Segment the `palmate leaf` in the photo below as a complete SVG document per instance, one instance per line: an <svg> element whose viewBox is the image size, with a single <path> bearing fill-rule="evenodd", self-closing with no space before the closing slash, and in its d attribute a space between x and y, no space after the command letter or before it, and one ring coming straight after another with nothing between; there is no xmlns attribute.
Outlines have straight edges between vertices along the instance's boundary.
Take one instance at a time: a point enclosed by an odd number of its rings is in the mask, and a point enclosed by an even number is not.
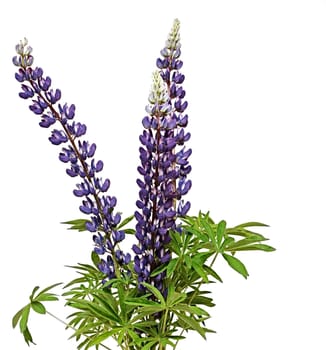
<svg viewBox="0 0 326 350"><path fill-rule="evenodd" d="M12 320L12 325L14 329L17 325L19 323L20 330L24 337L25 342L29 345L29 343L34 343L30 332L28 328L28 322L31 309L39 314L46 314L46 310L45 306L40 301L49 301L58 300L57 296L52 293L46 293L51 289L61 284L62 283L56 283L42 290L36 295L34 294L39 290L39 286L34 287L32 292L29 298L31 302L25 306L17 312L14 316Z"/></svg>

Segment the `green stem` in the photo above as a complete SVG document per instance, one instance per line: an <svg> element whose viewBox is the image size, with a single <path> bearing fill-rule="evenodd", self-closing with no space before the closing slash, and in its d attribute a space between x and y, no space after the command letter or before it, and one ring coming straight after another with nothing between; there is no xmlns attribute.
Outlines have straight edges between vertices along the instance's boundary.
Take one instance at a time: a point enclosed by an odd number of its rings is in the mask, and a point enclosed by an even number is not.
<svg viewBox="0 0 326 350"><path fill-rule="evenodd" d="M167 309L164 313L163 324L162 322L161 332L163 336L164 331L165 333L166 327L168 314L168 310ZM159 345L159 350L165 350L165 346L162 344Z"/></svg>

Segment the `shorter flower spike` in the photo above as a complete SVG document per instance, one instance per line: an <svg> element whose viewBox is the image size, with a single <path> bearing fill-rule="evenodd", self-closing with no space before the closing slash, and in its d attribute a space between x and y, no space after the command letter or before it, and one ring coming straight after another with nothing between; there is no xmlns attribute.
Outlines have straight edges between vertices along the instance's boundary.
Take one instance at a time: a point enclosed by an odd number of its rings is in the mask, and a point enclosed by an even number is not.
<svg viewBox="0 0 326 350"><path fill-rule="evenodd" d="M86 133L87 129L86 125L74 120L76 109L74 104L61 103L61 90L51 88L52 82L50 77L44 76L43 69L38 67L33 68L32 48L28 44L27 39L23 39L16 47L17 56L13 57L13 63L19 67L15 76L17 81L21 83L22 91L18 94L21 98L31 101L29 109L40 118L39 126L46 128L56 125L49 138L50 142L55 145L64 144L59 155L59 160L68 165L66 172L70 177L79 177L80 180L73 191L74 196L81 198L82 203L79 208L81 212L90 216L90 220L86 224L87 231L97 232L93 239L95 246L94 251L98 254L108 254L107 258L100 263L99 269L111 278L117 275L117 268L123 270L130 259L130 255L126 255L120 250L116 257L116 245L126 237L124 231L116 229L121 219L120 213L115 213L116 198L108 195L108 191L110 187L110 181L106 178L102 179L99 175L103 168L103 161L94 159L96 144L81 139Z"/></svg>

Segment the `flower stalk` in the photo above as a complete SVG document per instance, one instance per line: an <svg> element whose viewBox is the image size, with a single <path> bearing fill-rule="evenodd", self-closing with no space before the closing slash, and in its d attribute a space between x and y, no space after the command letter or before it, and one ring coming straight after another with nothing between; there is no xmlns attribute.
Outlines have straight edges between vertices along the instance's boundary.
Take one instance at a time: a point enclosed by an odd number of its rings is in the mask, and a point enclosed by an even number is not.
<svg viewBox="0 0 326 350"><path fill-rule="evenodd" d="M90 219L86 224L86 229L92 233L99 232L93 238L95 245L95 252L100 255L108 254L107 259L102 259L99 265L100 270L112 278L121 274L121 268L129 263L131 257L129 253L125 254L120 250L118 245L125 237L124 231L115 229L121 220L120 213L114 213L117 199L106 194L111 184L109 179L102 180L98 175L103 169L103 161L94 159L97 144L80 139L85 135L87 130L86 125L74 121L76 105L60 104L61 96L61 90L51 88L52 81L50 77L44 77L42 68L32 68L33 61L32 50L25 38L16 47L17 56L13 57L13 63L20 68L14 77L22 84L22 91L18 95L24 99L31 99L32 103L29 107L32 112L41 118L40 127L47 128L59 122L60 129L53 129L49 138L50 142L55 145L70 144L66 147L62 147L59 157L60 161L70 165L65 172L71 177L78 177L82 180L77 185L73 192L76 197L83 198L82 203L79 208L82 213L90 215Z"/></svg>

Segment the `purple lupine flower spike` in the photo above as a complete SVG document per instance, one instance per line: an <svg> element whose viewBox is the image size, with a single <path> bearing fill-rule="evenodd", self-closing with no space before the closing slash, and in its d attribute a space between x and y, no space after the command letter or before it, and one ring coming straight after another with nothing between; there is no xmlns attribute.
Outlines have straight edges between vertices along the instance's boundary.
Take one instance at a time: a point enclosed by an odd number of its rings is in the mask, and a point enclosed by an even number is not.
<svg viewBox="0 0 326 350"><path fill-rule="evenodd" d="M137 180L139 188L139 199L136 203L138 210L134 213L137 221L136 230L136 236L139 244L132 246L135 253L134 268L138 276L139 288L143 290L142 282L151 283L164 293L167 292L163 284L164 272L154 277L150 276L154 269L170 260L172 256L166 245L170 242L169 230L179 230L176 219L187 214L190 207L190 202L184 203L183 196L187 194L191 186L191 181L186 178L191 170L188 159L191 154L191 149L186 149L184 143L190 138L190 134L185 132L188 121L188 117L184 112L187 107L187 102L183 100L185 92L181 85L185 77L179 71L183 64L179 58L181 53L180 48L179 21L175 20L173 27L165 46L161 53L163 57L157 59L157 67L160 69L153 74L153 85L149 97L149 105L145 108L148 115L143 118L144 131L140 137L140 155L141 165L137 168L142 178Z"/></svg>
<svg viewBox="0 0 326 350"><path fill-rule="evenodd" d="M99 175L103 168L103 162L94 160L96 144L80 139L87 131L86 125L74 121L76 105L71 105L58 103L61 99L61 90L51 88L52 81L50 77L45 77L41 68L32 68L33 61L32 50L25 39L16 46L17 55L13 59L13 63L19 68L14 77L21 83L22 91L18 95L24 99L31 99L30 110L41 118L39 125L45 128L56 125L57 127L51 131L50 142L55 145L64 145L59 155L59 159L68 165L67 174L72 177L79 177L79 182L73 192L75 196L82 198L81 212L90 216L90 220L86 225L87 230L94 233L93 240L95 244L95 253L102 255L107 254L106 258L102 259L98 268L110 278L116 277L117 269L130 262L130 254L124 254L118 247L118 243L124 239L126 233L116 229L121 219L120 214L114 212L117 198L107 195L110 185L109 179L102 179Z"/></svg>

